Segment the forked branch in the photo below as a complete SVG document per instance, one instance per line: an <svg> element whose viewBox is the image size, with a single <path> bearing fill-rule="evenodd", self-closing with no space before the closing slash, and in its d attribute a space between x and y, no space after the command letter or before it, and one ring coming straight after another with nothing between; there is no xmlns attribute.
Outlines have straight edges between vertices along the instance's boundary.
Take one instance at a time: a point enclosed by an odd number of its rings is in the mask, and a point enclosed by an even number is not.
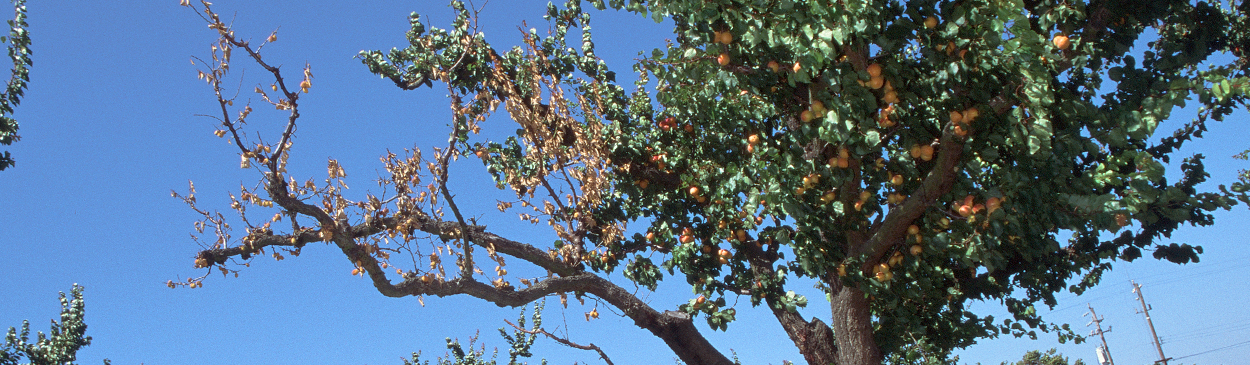
<svg viewBox="0 0 1250 365"><path fill-rule="evenodd" d="M533 330L527 330L512 323L512 322L506 320L504 321L517 330L529 334L542 334L564 345L574 348L584 350L592 350L598 352L601 358L609 365L613 365L613 363L602 349L592 343L588 345L580 345L550 333L541 328L536 328Z"/></svg>

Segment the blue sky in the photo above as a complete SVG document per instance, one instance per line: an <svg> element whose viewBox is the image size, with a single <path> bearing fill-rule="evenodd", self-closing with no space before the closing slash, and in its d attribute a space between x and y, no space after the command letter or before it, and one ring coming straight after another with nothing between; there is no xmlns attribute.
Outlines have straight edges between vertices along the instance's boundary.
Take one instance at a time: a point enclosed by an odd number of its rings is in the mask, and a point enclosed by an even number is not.
<svg viewBox="0 0 1250 365"><path fill-rule="evenodd" d="M29 7L35 59L31 87L17 112L23 140L7 148L19 162L0 177L0 327L16 326L28 318L42 332L57 312L56 294L78 283L86 286L88 332L96 342L80 353L81 363L168 364L269 363L396 364L411 351L442 356L446 336L466 341L477 332L488 349L504 344L495 331L518 313L469 298L392 299L379 295L366 280L350 275L352 267L336 250L315 243L285 261L258 258L236 278L210 277L203 288L170 290L164 282L203 274L190 266L198 246L189 238L197 215L168 193L186 191L188 179L195 182L201 207L227 209L227 193L256 184L256 171L238 169L237 149L212 135L214 102L209 87L197 79L191 56L206 56L214 36L193 12L173 2L32 2ZM306 62L316 76L311 93L302 98L301 119L289 171L300 180L323 176L327 157L338 159L347 170L351 197L361 198L382 169L378 157L389 150L445 144L447 108L442 92L428 89L404 92L370 74L353 56L360 50L403 46L408 14L417 10L436 26L447 27L453 14L444 1L373 1L370 6L316 1L222 2L214 8L233 22L239 35L259 40L280 26L277 42L265 48L266 57L295 79ZM1046 318L1084 329L1087 302L1103 316L1112 355L1122 364L1148 363L1156 356L1129 281L1141 283L1166 355L1179 357L1240 343L1235 347L1181 359L1182 363L1239 363L1250 346L1250 315L1240 308L1247 300L1247 237L1240 229L1250 217L1244 207L1217 214L1216 227L1182 229L1172 239L1205 247L1201 263L1180 266L1147 259L1117 264L1101 285L1081 297L1066 297ZM576 342L599 344L618 364L669 363L674 355L658 340L600 305L601 319L588 323L583 316L595 303L562 308L553 300L545 313L545 327ZM775 320L743 302L727 333L704 329L715 345L751 364L802 360ZM593 13L598 53L628 82L627 72L638 51L659 47L671 33L655 23L628 13ZM539 242L552 239L545 229L525 226L493 209L496 190L479 188L488 178L478 163L466 160L453 166L453 190L461 195L462 209L477 212L496 229ZM1246 163L1228 157L1247 147L1243 112L1225 122L1211 124L1207 138L1186 147L1188 153L1205 153L1213 182L1229 182ZM501 48L517 43L522 20L542 31L545 2L499 1L487 3L481 19L488 39ZM1060 346L1051 336L1036 341L994 338L958 353L964 362L991 364L1018 359L1026 350L1059 347L1064 354L1095 364L1093 343ZM534 353L555 363L600 363L595 355L540 339ZM646 296L653 306L669 310L692 296L679 279ZM260 111L250 121L252 128L274 137L282 116ZM236 61L235 72L245 73L242 92L264 82L257 67ZM827 304L815 297L805 314L828 316ZM1166 134L1193 114L1190 110L1159 129ZM515 128L501 121L487 127L506 133ZM987 302L986 311L1002 311Z"/></svg>

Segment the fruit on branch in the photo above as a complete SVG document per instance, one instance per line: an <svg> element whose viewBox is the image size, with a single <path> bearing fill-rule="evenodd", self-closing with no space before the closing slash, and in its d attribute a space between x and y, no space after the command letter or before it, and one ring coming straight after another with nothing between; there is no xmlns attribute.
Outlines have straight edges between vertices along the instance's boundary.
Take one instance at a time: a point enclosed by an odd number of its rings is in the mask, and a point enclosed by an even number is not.
<svg viewBox="0 0 1250 365"><path fill-rule="evenodd" d="M822 203L827 204L834 202L836 199L836 193L833 191L827 191L826 193L822 195L821 199Z"/></svg>
<svg viewBox="0 0 1250 365"><path fill-rule="evenodd" d="M881 77L882 67L878 64L872 64L867 66L866 70L871 78L876 78Z"/></svg>
<svg viewBox="0 0 1250 365"><path fill-rule="evenodd" d="M979 110L975 107L971 107L967 109L962 113L964 123L971 125L974 120L979 116Z"/></svg>
<svg viewBox="0 0 1250 365"><path fill-rule="evenodd" d="M1057 48L1061 50L1066 50L1070 48L1071 43L1069 37L1061 33L1055 35L1052 40L1053 45Z"/></svg>
<svg viewBox="0 0 1250 365"><path fill-rule="evenodd" d="M925 19L924 24L925 28L930 29L936 28L938 24L938 20L935 16L930 16Z"/></svg>
<svg viewBox="0 0 1250 365"><path fill-rule="evenodd" d="M810 110L814 113L816 117L820 117L826 114L828 110L825 106L822 101L816 100L811 103Z"/></svg>
<svg viewBox="0 0 1250 365"><path fill-rule="evenodd" d="M892 255L888 261L888 265L891 267L895 267L902 263L904 257L901 252L896 251Z"/></svg>
<svg viewBox="0 0 1250 365"><path fill-rule="evenodd" d="M968 135L969 131L964 125L960 124L952 126L952 131L956 136L961 137L965 137Z"/></svg>
<svg viewBox="0 0 1250 365"><path fill-rule="evenodd" d="M876 266L874 276L878 281L883 282L887 282L893 279L893 275L889 265L882 263Z"/></svg>
<svg viewBox="0 0 1250 365"><path fill-rule="evenodd" d="M872 193L866 190L860 192L859 198L854 205L854 209L857 211L861 211L867 202L873 195Z"/></svg>
<svg viewBox="0 0 1250 365"><path fill-rule="evenodd" d="M986 200L985 205L987 209L987 215L992 214L1001 207L1002 198L997 197L992 197Z"/></svg>
<svg viewBox="0 0 1250 365"><path fill-rule="evenodd" d="M969 195L964 198L963 202L959 205L957 209L957 213L962 217L969 217L974 213L973 208L974 196Z"/></svg>
<svg viewBox="0 0 1250 365"><path fill-rule="evenodd" d="M884 79L880 77L875 77L871 79L870 79L869 83L866 85L872 89L879 89L883 87L884 85Z"/></svg>
<svg viewBox="0 0 1250 365"><path fill-rule="evenodd" d="M878 64L872 64L867 66L866 70L870 77L870 81L866 84L872 89L881 89L885 85L885 81L882 75L882 67Z"/></svg>
<svg viewBox="0 0 1250 365"><path fill-rule="evenodd" d="M889 104L895 104L899 102L898 96L896 91L892 90L887 90L882 97L882 101L883 101Z"/></svg>
<svg viewBox="0 0 1250 365"><path fill-rule="evenodd" d="M804 188L810 188L814 186L820 182L820 175L813 173L805 176L802 178Z"/></svg>
<svg viewBox="0 0 1250 365"><path fill-rule="evenodd" d="M668 131L676 126L676 119L670 116L663 119L657 125L664 131Z"/></svg>
<svg viewBox="0 0 1250 365"><path fill-rule="evenodd" d="M952 124L957 125L963 123L964 117L962 113L958 111L952 111L949 113L949 117L948 121Z"/></svg>

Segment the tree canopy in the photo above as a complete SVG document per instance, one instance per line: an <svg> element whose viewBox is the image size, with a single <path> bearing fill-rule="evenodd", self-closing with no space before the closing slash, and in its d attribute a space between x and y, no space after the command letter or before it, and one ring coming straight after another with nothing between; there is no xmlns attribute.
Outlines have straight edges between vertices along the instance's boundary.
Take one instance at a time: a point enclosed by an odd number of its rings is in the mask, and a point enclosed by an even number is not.
<svg viewBox="0 0 1250 365"><path fill-rule="evenodd" d="M303 95L313 88L311 65L298 74L285 73L260 52L277 34L259 42L238 34L209 7L184 0L220 35L210 56L197 61L220 106L218 134L237 145L242 167L258 171L259 187L230 195L238 219L196 205L194 189L179 196L204 217L195 227L207 238L193 265L230 273L258 254L296 256L310 242L332 243L381 294L392 297L468 295L501 306L521 306L549 296L597 297L667 343L679 358L692 365L732 362L692 324L700 316L715 330L733 330L735 297L769 308L809 364L876 364L905 351L940 358L983 337L1057 332L1062 340L1075 337L1067 326L1045 323L1034 306L1055 304L1056 293L1084 291L1118 260L1133 261L1149 250L1154 258L1180 263L1197 261L1202 247L1165 240L1181 225L1212 225L1211 211L1247 201L1244 183L1205 192L1197 187L1207 179L1201 155L1181 156L1177 149L1206 130L1205 124L1245 107L1248 76L1246 5L1182 1L841 1L589 1L591 7L632 12L676 25L666 48L646 50L628 74L597 57L589 13L578 0L546 8L551 31L524 33L522 48L496 49L476 28L475 9L453 0L457 16L449 28L436 28L412 13L407 45L387 51L361 51L359 58L369 70L405 90L443 87L453 112L447 145L384 153L380 191L348 195L345 167L330 158L325 177L293 176L286 171ZM498 209L550 227L559 239L550 244L512 237L457 206L454 192L481 188L448 185L450 165L475 160L516 199L498 202ZM275 141L255 138L251 105L234 105L232 54L260 66L271 80L254 88L255 95L287 115ZM698 293L687 302L649 304L606 275L618 271L636 285L654 290L665 278L682 280ZM1196 101L1199 116L1158 141L1152 137L1174 110ZM806 317L796 310L808 303L801 282L815 282L831 304L828 314ZM967 310L970 300L1001 300L1014 317L1003 321ZM508 275L510 265L532 265L548 273L539 279ZM415 254L415 267L392 263L391 254ZM507 138L489 138L491 128L516 132ZM203 277L167 284L198 288ZM245 234L232 234L229 222L243 223ZM1180 176L1166 172L1172 162L1180 162Z"/></svg>
<svg viewBox="0 0 1250 365"><path fill-rule="evenodd" d="M84 321L85 316L83 294L83 288L75 283L68 298L64 292L60 293L61 310L60 323L53 318L49 333L38 332L34 343L30 342L30 323L24 320L20 330L11 326L5 337L5 341L0 350L0 365L16 365L21 364L50 365L73 364L80 349L91 344L92 338L86 335L87 326ZM105 359L104 364L110 364L109 360Z"/></svg>
<svg viewBox="0 0 1250 365"><path fill-rule="evenodd" d="M1036 350L1027 352L1020 361L1013 362L1003 362L1002 365L1069 365L1068 359L1052 348L1044 353ZM1085 365L1084 361L1080 359L1076 359L1071 365Z"/></svg>

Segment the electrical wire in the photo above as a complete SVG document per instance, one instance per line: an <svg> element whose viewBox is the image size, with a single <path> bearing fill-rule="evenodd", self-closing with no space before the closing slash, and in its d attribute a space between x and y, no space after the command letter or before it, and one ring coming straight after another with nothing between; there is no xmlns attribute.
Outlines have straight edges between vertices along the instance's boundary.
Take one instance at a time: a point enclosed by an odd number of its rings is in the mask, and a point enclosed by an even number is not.
<svg viewBox="0 0 1250 365"><path fill-rule="evenodd" d="M1243 345L1250 344L1250 340L1245 341L1226 346L1197 353L1192 354L1179 357L1175 357L1170 360L1178 360L1190 357L1209 353Z"/></svg>

